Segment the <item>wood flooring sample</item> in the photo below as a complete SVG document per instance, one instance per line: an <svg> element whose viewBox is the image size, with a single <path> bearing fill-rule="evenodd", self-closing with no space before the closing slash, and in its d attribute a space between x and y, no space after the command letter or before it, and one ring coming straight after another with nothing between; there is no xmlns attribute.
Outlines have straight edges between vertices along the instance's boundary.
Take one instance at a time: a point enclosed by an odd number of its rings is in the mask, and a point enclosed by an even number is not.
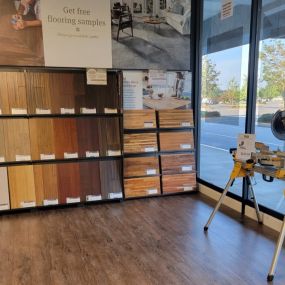
<svg viewBox="0 0 285 285"><path fill-rule="evenodd" d="M33 166L30 165L26 166L14 166L8 167L9 187L10 191L11 207L13 209L27 207L31 207L35 206L36 202L35 188L34 177Z"/></svg>
<svg viewBox="0 0 285 285"><path fill-rule="evenodd" d="M161 155L162 174L175 174L195 171L195 155L193 154L173 154L171 155Z"/></svg>
<svg viewBox="0 0 285 285"><path fill-rule="evenodd" d="M160 128L166 128L187 127L193 127L193 111L189 109L190 110L159 110L159 124Z"/></svg>
<svg viewBox="0 0 285 285"><path fill-rule="evenodd" d="M57 172L57 168L56 164L46 164L42 165L34 165L34 174L35 184L36 202L38 206L48 205L55 204L55 201L58 200L58 185Z"/></svg>
<svg viewBox="0 0 285 285"><path fill-rule="evenodd" d="M156 128L156 117L155 110L127 110L125 111L124 112L124 129L139 129Z"/></svg>
<svg viewBox="0 0 285 285"><path fill-rule="evenodd" d="M189 150L193 150L194 148L193 132L191 131L187 131L189 132L160 132L160 147L161 151L174 151Z"/></svg>
<svg viewBox="0 0 285 285"><path fill-rule="evenodd" d="M157 151L157 138L156 133L144 133L142 134L125 134L124 137L124 152L127 153L139 153Z"/></svg>
<svg viewBox="0 0 285 285"><path fill-rule="evenodd" d="M5 160L6 153L5 152L5 138L4 127L4 123L2 119L0 119L0 162L4 162Z"/></svg>
<svg viewBox="0 0 285 285"><path fill-rule="evenodd" d="M160 187L160 178L158 177L143 177L145 178L140 178L124 179L124 189L126 198L137 197L141 197L155 195L159 195L161 194Z"/></svg>
<svg viewBox="0 0 285 285"><path fill-rule="evenodd" d="M6 156L6 161L27 160L30 155L31 157L30 143L29 128L28 119L3 119L4 127L5 142Z"/></svg>
<svg viewBox="0 0 285 285"><path fill-rule="evenodd" d="M10 205L9 190L8 183L7 168L5 167L0 167L0 210L6 210L10 209Z"/></svg>
<svg viewBox="0 0 285 285"><path fill-rule="evenodd" d="M196 190L196 173L191 173L193 174L184 174L170 175L166 175L162 176L163 193L175 193L192 191Z"/></svg>

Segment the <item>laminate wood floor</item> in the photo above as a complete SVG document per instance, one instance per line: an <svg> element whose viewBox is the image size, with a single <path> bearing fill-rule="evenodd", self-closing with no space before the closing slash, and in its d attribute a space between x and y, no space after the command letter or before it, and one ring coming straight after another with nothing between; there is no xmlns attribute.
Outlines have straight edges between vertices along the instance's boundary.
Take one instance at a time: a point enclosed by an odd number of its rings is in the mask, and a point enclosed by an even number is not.
<svg viewBox="0 0 285 285"><path fill-rule="evenodd" d="M0 250L1 254L0 273L0 284L50 284L54 285L77 284L184 284L197 285L266 284L267 272L271 261L277 233L248 219L241 223L238 214L230 211L218 213L206 235L203 231L203 227L212 209L213 203L202 196L196 195L167 197L126 201L122 203L103 204L86 207L33 212L0 217ZM275 279L273 284L285 284L285 255L283 250L279 262Z"/></svg>

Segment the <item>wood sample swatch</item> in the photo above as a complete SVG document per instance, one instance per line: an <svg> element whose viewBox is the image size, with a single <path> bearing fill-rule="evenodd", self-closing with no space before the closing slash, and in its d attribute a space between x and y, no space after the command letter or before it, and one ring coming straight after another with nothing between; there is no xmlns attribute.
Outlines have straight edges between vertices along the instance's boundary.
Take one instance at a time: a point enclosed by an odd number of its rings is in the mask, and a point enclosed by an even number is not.
<svg viewBox="0 0 285 285"><path fill-rule="evenodd" d="M6 161L16 161L16 155L25 156L31 156L30 143L29 128L28 119L5 119L3 120L4 128L4 132L6 155Z"/></svg>
<svg viewBox="0 0 285 285"><path fill-rule="evenodd" d="M171 155L161 155L161 160L162 174L175 174L189 172L195 171L195 155L193 154L173 154Z"/></svg>
<svg viewBox="0 0 285 285"><path fill-rule="evenodd" d="M6 210L10 209L10 203L9 192L8 181L7 168L5 167L0 167L0 210Z"/></svg>
<svg viewBox="0 0 285 285"><path fill-rule="evenodd" d="M4 123L2 119L0 119L0 162L4 159L5 161L5 138L4 127Z"/></svg>
<svg viewBox="0 0 285 285"><path fill-rule="evenodd" d="M181 192L192 191L196 190L196 176L195 172L190 174L186 174L168 175L164 175L162 178L163 193L176 193Z"/></svg>
<svg viewBox="0 0 285 285"><path fill-rule="evenodd" d="M101 188L100 173L100 169L99 162L82 162L79 164L80 170L80 183L81 197L82 201L84 201L88 200L87 197L92 201L92 197L96 197L101 196Z"/></svg>
<svg viewBox="0 0 285 285"><path fill-rule="evenodd" d="M159 195L161 194L160 187L160 181L159 177L146 177L142 178L124 179L124 189L126 198L136 197L140 197L154 195Z"/></svg>
<svg viewBox="0 0 285 285"><path fill-rule="evenodd" d="M121 180L122 174L121 161L119 160L116 160L112 161L100 161L100 174L101 188L102 198L105 199L111 199L113 198L113 194L118 194L122 193L122 185Z"/></svg>
<svg viewBox="0 0 285 285"><path fill-rule="evenodd" d="M46 164L42 165L34 165L34 173L35 187L36 199L36 203L39 207L44 205L44 200L47 200L49 202L54 201L58 199L58 185L57 172L57 168L56 164Z"/></svg>
<svg viewBox="0 0 285 285"><path fill-rule="evenodd" d="M141 134L125 134L124 137L124 152L127 153L139 153L146 152L157 151L157 137L156 133L145 133Z"/></svg>
<svg viewBox="0 0 285 285"><path fill-rule="evenodd" d="M9 187L10 191L11 207L13 209L27 207L35 206L36 201L35 188L34 177L33 166L29 165L27 166L14 166L8 167Z"/></svg>
<svg viewBox="0 0 285 285"><path fill-rule="evenodd" d="M50 155L55 154L54 138L54 132L53 119L43 118L31 118L33 119L29 119L30 135L31 146L32 160L41 160L41 155Z"/></svg>
<svg viewBox="0 0 285 285"><path fill-rule="evenodd" d="M130 177L136 177L150 175L158 175L159 173L159 162L157 157L135 157L133 158L124 158L124 176L125 178Z"/></svg>
<svg viewBox="0 0 285 285"><path fill-rule="evenodd" d="M159 124L160 128L166 128L185 127L193 127L193 111L189 109L187 110L160 110L159 113Z"/></svg>
<svg viewBox="0 0 285 285"><path fill-rule="evenodd" d="M156 117L155 110L128 110L124 111L124 129L139 129L152 128L156 128Z"/></svg>
<svg viewBox="0 0 285 285"><path fill-rule="evenodd" d="M53 120L54 128L55 153L57 159L63 159L64 157L64 153L75 154L73 153L78 153L78 145L77 136L76 119L74 118L57 118Z"/></svg>
<svg viewBox="0 0 285 285"><path fill-rule="evenodd" d="M100 150L99 141L99 130L98 132L99 124L99 120L100 119L96 118L81 117L76 119L77 129L78 149L79 153L79 157L86 157L86 152L92 153L96 152Z"/></svg>
<svg viewBox="0 0 285 285"><path fill-rule="evenodd" d="M174 151L189 150L193 150L194 148L193 132L192 131L188 132L162 132L158 135L160 135L160 150L163 151Z"/></svg>
<svg viewBox="0 0 285 285"><path fill-rule="evenodd" d="M26 87L24 72L0 72L0 109L2 110L2 114L12 114L12 109L23 109L27 110Z"/></svg>
<svg viewBox="0 0 285 285"><path fill-rule="evenodd" d="M59 201L60 204L64 204L67 203L68 199L74 199L79 202L80 200L81 193L80 192L80 176L79 163L58 163L57 166L58 187Z"/></svg>

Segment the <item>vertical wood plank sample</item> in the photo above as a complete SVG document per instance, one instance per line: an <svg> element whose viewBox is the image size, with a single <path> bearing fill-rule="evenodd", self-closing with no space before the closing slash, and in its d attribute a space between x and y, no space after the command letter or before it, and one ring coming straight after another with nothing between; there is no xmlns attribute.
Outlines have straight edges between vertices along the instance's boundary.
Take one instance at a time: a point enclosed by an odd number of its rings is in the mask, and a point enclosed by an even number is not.
<svg viewBox="0 0 285 285"><path fill-rule="evenodd" d="M81 117L76 119L77 129L78 147L79 153L79 157L86 157L86 152L93 152L100 151L99 140L99 133L98 129L99 125L99 119L95 118L88 118Z"/></svg>
<svg viewBox="0 0 285 285"><path fill-rule="evenodd" d="M6 157L5 150L5 138L4 127L4 123L2 119L0 119L0 160L5 160L5 155Z"/></svg>
<svg viewBox="0 0 285 285"><path fill-rule="evenodd" d="M31 118L33 119L29 119L30 135L31 146L32 160L40 160L41 158L41 154L47 155L54 154L55 154L54 137L53 119L41 118Z"/></svg>
<svg viewBox="0 0 285 285"><path fill-rule="evenodd" d="M77 131L76 124L76 119L74 118L57 118L53 120L54 128L55 153L57 159L63 159L64 157L64 153L78 153Z"/></svg>
<svg viewBox="0 0 285 285"><path fill-rule="evenodd" d="M127 153L136 153L152 151L157 151L157 138L156 133L144 133L142 134L124 134L124 152Z"/></svg>
<svg viewBox="0 0 285 285"><path fill-rule="evenodd" d="M79 163L58 163L57 166L58 185L59 201L60 204L64 204L67 203L67 199L75 199L80 198L81 195L80 190L80 176Z"/></svg>
<svg viewBox="0 0 285 285"><path fill-rule="evenodd" d="M35 189L34 179L33 166L29 165L27 166L14 166L8 167L9 187L10 191L11 207L12 209L25 207L25 205L36 202Z"/></svg>
<svg viewBox="0 0 285 285"><path fill-rule="evenodd" d="M193 132L191 131L189 132L162 132L158 135L160 135L160 147L161 151L174 151L189 150L194 149L194 147Z"/></svg>
<svg viewBox="0 0 285 285"><path fill-rule="evenodd" d="M34 165L34 174L35 184L36 202L38 206L42 206L44 200L49 200L49 201L58 199L58 185L57 172L57 168L56 164L45 164L43 165Z"/></svg>
<svg viewBox="0 0 285 285"><path fill-rule="evenodd" d="M2 114L12 114L12 108L21 109L27 109L26 88L26 84L25 79L24 72L0 72L0 109L2 110Z"/></svg>
<svg viewBox="0 0 285 285"><path fill-rule="evenodd" d="M193 154L173 154L169 155L161 155L162 174L175 174L189 172L195 171L195 155Z"/></svg>
<svg viewBox="0 0 285 285"><path fill-rule="evenodd" d="M82 201L86 201L86 197L89 196L100 196L101 194L100 168L99 163L100 162L81 162L79 166L80 168L80 177L81 193L81 197Z"/></svg>
<svg viewBox="0 0 285 285"><path fill-rule="evenodd" d="M159 165L158 158L156 157L136 157L132 158L124 158L124 176L125 178L130 177L134 177L150 175L158 175L159 173Z"/></svg>
<svg viewBox="0 0 285 285"><path fill-rule="evenodd" d="M192 191L196 190L196 176L195 172L190 174L185 174L169 175L165 175L162 177L163 193L176 193L183 192Z"/></svg>
<svg viewBox="0 0 285 285"><path fill-rule="evenodd" d="M6 161L16 161L16 155L18 155L31 156L30 143L29 128L28 119L5 119L3 120L4 126L5 143L6 155Z"/></svg>
<svg viewBox="0 0 285 285"><path fill-rule="evenodd" d="M160 128L166 128L185 127L193 127L193 111L189 109L190 110L160 110L159 113L159 124Z"/></svg>
<svg viewBox="0 0 285 285"><path fill-rule="evenodd" d="M156 128L156 117L155 110L128 110L124 111L124 129L137 129L152 128Z"/></svg>
<svg viewBox="0 0 285 285"><path fill-rule="evenodd" d="M124 187L125 195L127 198L136 197L141 197L153 195L159 195L161 194L160 187L160 181L159 177L143 177L145 178L140 178L124 179Z"/></svg>
<svg viewBox="0 0 285 285"><path fill-rule="evenodd" d="M107 199L112 198L112 194L115 193L121 193L122 191L121 174L122 176L121 161L119 160L117 161L100 161L100 171L101 189L102 197L103 199Z"/></svg>
<svg viewBox="0 0 285 285"><path fill-rule="evenodd" d="M0 210L6 210L10 209L10 203L9 192L8 181L7 168L5 167L0 167Z"/></svg>

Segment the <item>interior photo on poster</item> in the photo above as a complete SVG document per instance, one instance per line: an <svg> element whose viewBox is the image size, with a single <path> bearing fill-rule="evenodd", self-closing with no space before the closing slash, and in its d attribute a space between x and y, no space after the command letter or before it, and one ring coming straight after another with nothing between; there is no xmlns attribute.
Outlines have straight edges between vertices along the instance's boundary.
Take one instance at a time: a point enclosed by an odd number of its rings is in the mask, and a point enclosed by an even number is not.
<svg viewBox="0 0 285 285"><path fill-rule="evenodd" d="M0 65L11 65L34 66L44 66L43 40L42 33L42 25L40 9L40 0L20 0L16 1L8 0L0 0Z"/></svg>
<svg viewBox="0 0 285 285"><path fill-rule="evenodd" d="M155 69L190 70L190 34L191 12L191 0L111 0L112 41L113 59L113 68L132 69Z"/></svg>

